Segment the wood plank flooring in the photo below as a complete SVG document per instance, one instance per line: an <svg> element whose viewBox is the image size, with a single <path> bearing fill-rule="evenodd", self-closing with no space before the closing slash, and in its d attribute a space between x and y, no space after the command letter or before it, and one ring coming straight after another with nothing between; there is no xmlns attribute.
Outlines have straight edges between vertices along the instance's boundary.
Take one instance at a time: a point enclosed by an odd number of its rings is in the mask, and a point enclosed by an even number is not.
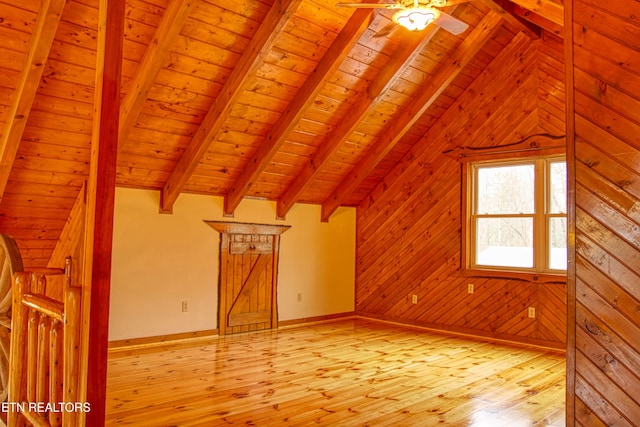
<svg viewBox="0 0 640 427"><path fill-rule="evenodd" d="M201 344L179 345L168 348L112 352L109 358L107 396L107 425L162 426L284 425L395 426L565 426L565 359L562 353L440 335L423 330L363 319L350 319L270 331L254 332L215 338Z"/></svg>

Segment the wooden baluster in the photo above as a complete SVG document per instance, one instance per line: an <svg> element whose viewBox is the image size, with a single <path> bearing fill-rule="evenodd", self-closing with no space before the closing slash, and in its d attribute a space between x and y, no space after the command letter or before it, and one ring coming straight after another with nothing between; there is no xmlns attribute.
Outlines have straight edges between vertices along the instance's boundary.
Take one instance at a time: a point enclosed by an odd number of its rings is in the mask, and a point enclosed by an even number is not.
<svg viewBox="0 0 640 427"><path fill-rule="evenodd" d="M51 322L51 318L45 315L41 315L38 331L38 345L37 352L38 356L37 365L37 371L36 375L37 379L36 386L36 402L43 404L49 401L49 358ZM40 415L45 415L45 412L41 412Z"/></svg>
<svg viewBox="0 0 640 427"><path fill-rule="evenodd" d="M25 292L29 292L32 276L31 274L21 272L14 275L12 291L12 318L11 345L10 350L11 356L9 384L9 402L16 402L18 403L26 401L23 387L26 378L25 374L26 370L25 361L25 347L28 341L27 333L29 318L29 309L22 304L22 298ZM10 410L8 414L8 427L17 427L21 417L18 412Z"/></svg>
<svg viewBox="0 0 640 427"><path fill-rule="evenodd" d="M31 292L35 293L36 294L45 295L46 285L46 278L44 275L40 274L41 275L37 275L37 280L33 281L32 284Z"/></svg>
<svg viewBox="0 0 640 427"><path fill-rule="evenodd" d="M39 357L38 351L39 347L39 335L41 316L37 311L30 309L28 332L27 355L27 402L39 402L37 394L38 385ZM30 292L38 294L42 294L46 286L46 280L43 276L32 273L30 288Z"/></svg>
<svg viewBox="0 0 640 427"><path fill-rule="evenodd" d="M55 405L58 402L63 402L63 326L61 321L54 320L51 327L50 340L50 402ZM61 416L60 412L49 412L49 421L52 427L56 427L61 425Z"/></svg>
<svg viewBox="0 0 640 427"><path fill-rule="evenodd" d="M28 402L36 402L37 367L38 359L37 348L38 350L38 333L40 318L40 313L32 309L29 312L29 316L27 336L27 358L26 362L27 374L27 382L26 397Z"/></svg>
<svg viewBox="0 0 640 427"><path fill-rule="evenodd" d="M68 283L65 287L64 318L64 402L77 402L78 382L80 361L79 360L80 331L81 319L81 288L77 287L71 287ZM76 426L78 419L78 413L74 411L63 413L63 426Z"/></svg>

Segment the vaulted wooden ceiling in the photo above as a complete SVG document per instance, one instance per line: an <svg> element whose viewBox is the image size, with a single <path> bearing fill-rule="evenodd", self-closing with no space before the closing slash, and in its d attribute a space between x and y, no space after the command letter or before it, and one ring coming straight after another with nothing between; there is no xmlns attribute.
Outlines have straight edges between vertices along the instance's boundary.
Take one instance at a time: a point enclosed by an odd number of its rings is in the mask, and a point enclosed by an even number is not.
<svg viewBox="0 0 640 427"><path fill-rule="evenodd" d="M442 10L469 24L468 30L456 36L433 25L418 33L397 28L386 34L394 10L337 8L335 0L126 0L126 12L117 186L160 190L160 212L171 212L183 192L225 196L225 213L232 214L245 196L277 200L277 216L284 217L297 202L320 204L324 221L341 205L356 206L426 132L515 35L524 31L534 43L541 28L560 35L563 15L562 5L551 0L491 0L451 1ZM89 172L98 17L96 0L24 0L19 3L0 0L0 133L0 231L15 235L27 266L45 266Z"/></svg>

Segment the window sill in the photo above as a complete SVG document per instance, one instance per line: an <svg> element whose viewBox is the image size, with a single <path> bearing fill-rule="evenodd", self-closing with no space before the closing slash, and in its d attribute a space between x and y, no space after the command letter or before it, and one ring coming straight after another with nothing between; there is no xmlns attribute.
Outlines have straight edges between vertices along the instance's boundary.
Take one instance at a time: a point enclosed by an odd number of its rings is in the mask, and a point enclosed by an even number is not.
<svg viewBox="0 0 640 427"><path fill-rule="evenodd" d="M567 280L566 274L539 273L502 270L480 269L462 269L462 273L463 277L485 277L511 279L546 284L566 284Z"/></svg>

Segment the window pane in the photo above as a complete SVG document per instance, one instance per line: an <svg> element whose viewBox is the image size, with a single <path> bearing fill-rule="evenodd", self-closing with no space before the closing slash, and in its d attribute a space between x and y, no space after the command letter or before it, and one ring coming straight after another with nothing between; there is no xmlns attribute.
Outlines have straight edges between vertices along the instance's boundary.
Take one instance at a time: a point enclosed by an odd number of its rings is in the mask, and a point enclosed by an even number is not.
<svg viewBox="0 0 640 427"><path fill-rule="evenodd" d="M499 266L533 268L533 218L481 218L477 219L476 242L476 265Z"/></svg>
<svg viewBox="0 0 640 427"><path fill-rule="evenodd" d="M549 164L549 181L550 185L549 194L549 213L566 213L566 203L567 195L566 186L567 182L566 171L566 163L562 162L554 162Z"/></svg>
<svg viewBox="0 0 640 427"><path fill-rule="evenodd" d="M519 165L484 167L478 168L477 185L477 214L531 214L534 210L534 177L535 173L534 164Z"/></svg>
<svg viewBox="0 0 640 427"><path fill-rule="evenodd" d="M549 218L549 269L558 270L566 270L567 266L567 239L566 218Z"/></svg>

